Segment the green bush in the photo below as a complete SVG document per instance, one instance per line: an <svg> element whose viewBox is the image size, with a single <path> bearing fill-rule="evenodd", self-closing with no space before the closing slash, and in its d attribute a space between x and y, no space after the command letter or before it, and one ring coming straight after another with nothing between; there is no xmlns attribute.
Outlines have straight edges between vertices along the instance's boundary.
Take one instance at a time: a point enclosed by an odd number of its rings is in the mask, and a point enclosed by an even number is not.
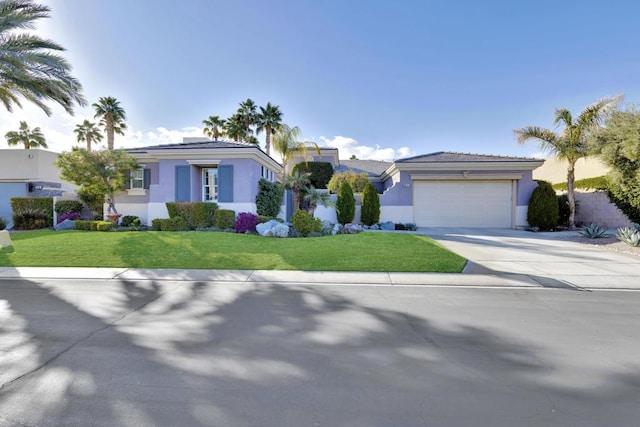
<svg viewBox="0 0 640 427"><path fill-rule="evenodd" d="M568 227L569 225L570 207L569 209L568 196L565 194L561 195L558 195L558 207L559 211L558 222L558 226L563 227ZM576 215L579 210L579 202L575 199L575 205Z"/></svg>
<svg viewBox="0 0 640 427"><path fill-rule="evenodd" d="M550 183L545 181L537 181L538 185L534 190L529 201L527 216L527 221L531 227L536 227L541 230L549 230L553 229L557 226L559 214L558 199L554 190Z"/></svg>
<svg viewBox="0 0 640 427"><path fill-rule="evenodd" d="M332 194L338 192L343 182L348 182L351 186L352 192L359 193L363 192L366 185L370 182L367 173L362 173L358 174L352 171L347 171L334 174L327 185L327 187Z"/></svg>
<svg viewBox="0 0 640 427"><path fill-rule="evenodd" d="M611 186L608 192L609 200L613 203L634 223L640 223L640 185L636 186L629 186L625 188L615 183L611 185Z"/></svg>
<svg viewBox="0 0 640 427"><path fill-rule="evenodd" d="M263 223L265 223L275 218L272 217L263 215L258 215L258 224Z"/></svg>
<svg viewBox="0 0 640 427"><path fill-rule="evenodd" d="M6 222L4 218L2 217L0 217L0 230L4 230L6 227Z"/></svg>
<svg viewBox="0 0 640 427"><path fill-rule="evenodd" d="M94 221L82 220L76 220L75 223L75 229L78 230L82 230L87 231L91 230L91 222L93 222Z"/></svg>
<svg viewBox="0 0 640 427"><path fill-rule="evenodd" d="M319 233L322 228L322 224L321 220L313 217L307 212L303 210L298 210L292 217L293 228L303 236L307 236L311 233Z"/></svg>
<svg viewBox="0 0 640 427"><path fill-rule="evenodd" d="M258 216L276 217L280 211L283 199L284 189L281 184L268 181L264 179L260 179L258 185L258 193L256 197L256 207Z"/></svg>
<svg viewBox="0 0 640 427"><path fill-rule="evenodd" d="M365 187L362 197L361 218L362 223L370 226L379 222L380 214L380 202L378 193L372 183L368 183Z"/></svg>
<svg viewBox="0 0 640 427"><path fill-rule="evenodd" d="M103 218L103 210L105 198L104 194L93 192L89 189L81 187L77 190L77 194L79 198L88 208L88 209L94 213L96 218Z"/></svg>
<svg viewBox="0 0 640 427"><path fill-rule="evenodd" d="M328 184L334 173L334 169L330 162L304 162L294 165L293 172L298 171L300 174L305 173L310 173L309 181L312 186L317 189L326 189Z"/></svg>
<svg viewBox="0 0 640 427"><path fill-rule="evenodd" d="M574 189L593 190L607 190L609 187L609 180L607 176L600 176L597 177L582 179L574 181ZM553 185L553 189L557 191L567 191L567 182L559 183Z"/></svg>
<svg viewBox="0 0 640 427"><path fill-rule="evenodd" d="M17 197L11 199L10 203L13 215L14 228L18 230L29 230L49 227L53 225L53 197Z"/></svg>
<svg viewBox="0 0 640 427"><path fill-rule="evenodd" d="M130 215L126 215L122 217L120 224L123 227L139 227L141 224L140 218L138 216Z"/></svg>
<svg viewBox="0 0 640 427"><path fill-rule="evenodd" d="M173 218L165 219L161 224L161 231L189 231L190 227L186 220L182 217L177 217Z"/></svg>
<svg viewBox="0 0 640 427"><path fill-rule="evenodd" d="M336 206L337 215L337 219L340 224L345 224L350 223L353 221L355 214L355 198L351 186L348 182L344 182L340 187L337 197Z"/></svg>
<svg viewBox="0 0 640 427"><path fill-rule="evenodd" d="M113 225L115 225L110 221L94 221L95 225L95 230L98 231L104 232L105 231L110 231L113 229Z"/></svg>
<svg viewBox="0 0 640 427"><path fill-rule="evenodd" d="M168 212L170 218L183 217L186 221L191 229L209 227L213 225L213 220L215 212L218 207L217 203L205 202L167 202L166 205Z"/></svg>
<svg viewBox="0 0 640 427"><path fill-rule="evenodd" d="M230 229L234 228L235 222L235 211L226 209L219 209L215 212L214 219L214 226L220 229Z"/></svg>
<svg viewBox="0 0 640 427"><path fill-rule="evenodd" d="M156 218L152 220L151 225L151 230L154 231L161 231L162 229L162 225L165 220L165 219Z"/></svg>
<svg viewBox="0 0 640 427"><path fill-rule="evenodd" d="M84 206L81 201L73 200L60 200L55 203L55 207L54 209L57 215L61 215L71 213L82 213Z"/></svg>

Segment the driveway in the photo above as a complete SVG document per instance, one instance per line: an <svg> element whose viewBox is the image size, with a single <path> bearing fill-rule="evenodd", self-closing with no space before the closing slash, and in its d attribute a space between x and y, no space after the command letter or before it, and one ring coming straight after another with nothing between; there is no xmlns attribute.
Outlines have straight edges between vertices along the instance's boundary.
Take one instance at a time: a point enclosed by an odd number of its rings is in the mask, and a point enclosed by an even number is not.
<svg viewBox="0 0 640 427"><path fill-rule="evenodd" d="M428 235L448 248L469 260L463 273L476 274L486 274L512 278L530 279L546 287L627 288L640 289L640 257L606 250L599 247L572 242L562 238L577 232L545 233L534 233L526 231L507 229L437 228L423 228L419 231Z"/></svg>

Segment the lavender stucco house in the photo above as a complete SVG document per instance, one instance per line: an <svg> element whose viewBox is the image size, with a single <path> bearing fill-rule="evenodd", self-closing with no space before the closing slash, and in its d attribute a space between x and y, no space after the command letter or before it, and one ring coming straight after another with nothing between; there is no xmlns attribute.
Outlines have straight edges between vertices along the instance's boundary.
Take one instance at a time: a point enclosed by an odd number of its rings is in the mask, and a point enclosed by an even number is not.
<svg viewBox="0 0 640 427"><path fill-rule="evenodd" d="M366 160L339 160L338 149L322 148L319 153L310 150L306 158L294 158L291 165L301 161L322 161L331 163L336 171L352 170L366 173L380 193L381 221L415 223L420 227L503 227L510 228L526 226L527 203L536 184L532 179L532 171L543 164L543 160L515 157L439 152L387 162ZM126 192L117 197L117 207L121 213L139 216L147 224L154 218L167 217L165 202L176 201L212 201L227 209L256 212L255 199L261 177L275 182L283 167L258 147L241 143L218 141L188 141L181 143L126 150L138 159L141 169L133 172ZM316 214L324 219L335 220L335 211L319 208ZM356 209L356 222L360 216Z"/></svg>

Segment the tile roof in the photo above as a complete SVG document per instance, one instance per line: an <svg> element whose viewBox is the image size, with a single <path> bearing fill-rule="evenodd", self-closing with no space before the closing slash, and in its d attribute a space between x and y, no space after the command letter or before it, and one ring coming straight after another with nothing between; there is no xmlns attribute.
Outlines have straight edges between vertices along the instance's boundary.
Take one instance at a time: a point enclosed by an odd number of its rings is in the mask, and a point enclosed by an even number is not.
<svg viewBox="0 0 640 427"><path fill-rule="evenodd" d="M396 163L425 163L448 162L526 162L535 161L540 159L527 158L525 157L516 157L465 153L445 152L436 152L431 154L420 155L402 159L396 160Z"/></svg>
<svg viewBox="0 0 640 427"><path fill-rule="evenodd" d="M338 172L353 171L357 173L361 173L365 172L371 177L376 177L382 174L391 164L390 162L381 161L373 160L340 160L340 165L334 169Z"/></svg>
<svg viewBox="0 0 640 427"><path fill-rule="evenodd" d="M221 141L203 141L201 142L186 142L142 147L126 149L129 152L133 152L174 149L211 149L234 148L255 148L260 149L260 147L255 145L237 142Z"/></svg>

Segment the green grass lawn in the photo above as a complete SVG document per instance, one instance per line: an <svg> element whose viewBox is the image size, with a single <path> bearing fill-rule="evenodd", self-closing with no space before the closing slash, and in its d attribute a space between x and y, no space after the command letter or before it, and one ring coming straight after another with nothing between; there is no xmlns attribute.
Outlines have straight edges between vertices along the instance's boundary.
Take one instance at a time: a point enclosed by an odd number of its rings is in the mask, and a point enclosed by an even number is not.
<svg viewBox="0 0 640 427"><path fill-rule="evenodd" d="M426 236L400 233L366 233L309 238L267 238L255 235L213 232L100 232L43 230L12 234L13 248L5 248L0 251L0 266L33 266L165 268L202 269L275 270L413 272L460 272L465 264L465 259L449 251Z"/></svg>

